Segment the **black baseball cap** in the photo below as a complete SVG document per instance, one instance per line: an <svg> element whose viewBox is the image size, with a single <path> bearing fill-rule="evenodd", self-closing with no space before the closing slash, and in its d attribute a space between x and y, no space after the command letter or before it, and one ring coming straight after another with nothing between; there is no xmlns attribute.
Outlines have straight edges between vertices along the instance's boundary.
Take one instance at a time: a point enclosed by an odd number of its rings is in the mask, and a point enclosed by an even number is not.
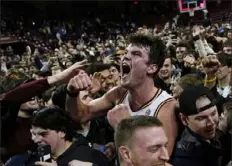
<svg viewBox="0 0 232 166"><path fill-rule="evenodd" d="M192 115L198 114L198 113L206 110L207 109L212 107L216 105L216 100L213 94L210 90L209 88L205 87L202 85L198 85L196 86L191 86L186 88L181 94L179 98L179 100L180 112L187 116ZM201 108L196 108L196 103L197 99L198 99L203 96L204 96L208 98L211 102L211 103Z"/></svg>

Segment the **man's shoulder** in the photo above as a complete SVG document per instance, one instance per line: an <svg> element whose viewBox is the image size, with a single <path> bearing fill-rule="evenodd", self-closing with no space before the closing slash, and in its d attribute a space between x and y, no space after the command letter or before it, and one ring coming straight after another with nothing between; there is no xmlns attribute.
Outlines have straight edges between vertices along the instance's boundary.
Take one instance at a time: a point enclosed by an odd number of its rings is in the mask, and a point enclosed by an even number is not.
<svg viewBox="0 0 232 166"><path fill-rule="evenodd" d="M128 91L128 90L121 86L117 86L113 88L109 91L106 93L117 93L122 94Z"/></svg>
<svg viewBox="0 0 232 166"><path fill-rule="evenodd" d="M111 89L111 90L107 92L104 96L110 100L114 101L115 103L116 101L115 105L124 95L125 94L126 94L128 90L122 87L122 86L118 86Z"/></svg>
<svg viewBox="0 0 232 166"><path fill-rule="evenodd" d="M175 98L166 91L165 90L161 90L161 97L163 98L175 100Z"/></svg>
<svg viewBox="0 0 232 166"><path fill-rule="evenodd" d="M91 162L99 165L104 166L108 165L108 160L106 156L100 151L92 148L93 147L87 146L80 146L79 149L74 152L75 159L85 161ZM80 153L81 151L81 155Z"/></svg>
<svg viewBox="0 0 232 166"><path fill-rule="evenodd" d="M175 107L177 103L176 99L165 91L162 91L161 96L159 97L163 98L163 103L162 101L160 109L166 109L164 110L169 109L175 110Z"/></svg>
<svg viewBox="0 0 232 166"><path fill-rule="evenodd" d="M186 128L183 132L180 140L177 144L177 150L185 152L188 152L199 149L201 144L195 137L191 135L187 129Z"/></svg>
<svg viewBox="0 0 232 166"><path fill-rule="evenodd" d="M58 163L62 164L66 164L73 160L78 160L90 162L95 163L100 165L102 164L103 166L107 164L105 163L108 163L107 157L101 152L92 148L90 143L80 143L79 139L78 141L77 139L73 144L72 146L73 150L70 150L69 153L63 156Z"/></svg>
<svg viewBox="0 0 232 166"><path fill-rule="evenodd" d="M179 142L178 142L174 152L173 160L173 164L175 165L186 166L184 165L193 166L207 166L209 165L205 163L208 163L207 153L208 153L207 149L204 148L200 142L185 129L183 133ZM213 159L209 159L214 162ZM212 165L211 163L210 165Z"/></svg>

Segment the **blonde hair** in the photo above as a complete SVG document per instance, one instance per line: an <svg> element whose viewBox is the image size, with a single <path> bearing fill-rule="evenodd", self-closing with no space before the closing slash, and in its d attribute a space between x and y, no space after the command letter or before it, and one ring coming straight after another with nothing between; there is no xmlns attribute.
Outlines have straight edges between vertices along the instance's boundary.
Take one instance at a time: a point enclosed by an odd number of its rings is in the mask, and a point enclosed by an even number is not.
<svg viewBox="0 0 232 166"><path fill-rule="evenodd" d="M204 85L204 82L202 77L196 74L188 74L186 75L185 75L179 79L178 79L177 83L184 89L189 86Z"/></svg>

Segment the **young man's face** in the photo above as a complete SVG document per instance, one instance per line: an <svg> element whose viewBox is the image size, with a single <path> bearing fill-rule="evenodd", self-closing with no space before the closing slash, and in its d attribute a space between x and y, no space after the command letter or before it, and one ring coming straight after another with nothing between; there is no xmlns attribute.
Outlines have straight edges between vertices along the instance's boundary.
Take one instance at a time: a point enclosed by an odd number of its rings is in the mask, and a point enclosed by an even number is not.
<svg viewBox="0 0 232 166"><path fill-rule="evenodd" d="M218 80L221 80L227 77L231 72L231 68L230 68L227 66L220 66L216 74L216 78L217 76Z"/></svg>
<svg viewBox="0 0 232 166"><path fill-rule="evenodd" d="M112 75L112 79L116 82L120 79L120 74L118 70L115 66L111 66L109 70L111 75Z"/></svg>
<svg viewBox="0 0 232 166"><path fill-rule="evenodd" d="M232 46L225 46L227 47L223 47L223 51L228 54L232 54Z"/></svg>
<svg viewBox="0 0 232 166"><path fill-rule="evenodd" d="M227 37L230 39L232 39L232 31L230 31L229 33L228 31Z"/></svg>
<svg viewBox="0 0 232 166"><path fill-rule="evenodd" d="M179 98L180 94L183 92L183 88L179 85L177 81L175 81L175 82L171 84L170 90L172 91L172 96L175 98Z"/></svg>
<svg viewBox="0 0 232 166"><path fill-rule="evenodd" d="M131 44L127 47L126 52L126 53L123 57L121 63L121 85L125 87L134 87L139 85L143 83L146 78L148 77L148 73L149 67L150 67L155 64L149 64L149 57L150 49L149 47L139 46L132 44ZM153 73L150 72L150 74L154 74L157 70L159 68L155 67L152 71Z"/></svg>
<svg viewBox="0 0 232 166"><path fill-rule="evenodd" d="M109 70L107 69L105 70L104 70L98 73L100 73L101 91L102 90L103 92L107 92L108 91L114 87L116 86L116 85L113 79L112 80L112 76Z"/></svg>
<svg viewBox="0 0 232 166"><path fill-rule="evenodd" d="M225 110L221 113L218 126L219 130L226 132L228 128L228 121L227 120L228 112L229 111Z"/></svg>
<svg viewBox="0 0 232 166"><path fill-rule="evenodd" d="M178 61L179 62L183 62L183 59L187 52L187 48L185 47L177 47L176 50L176 57Z"/></svg>
<svg viewBox="0 0 232 166"><path fill-rule="evenodd" d="M46 129L45 129L38 127L32 126L31 130L30 131L32 135L32 140L38 145L50 145L51 147L52 154L56 153L57 147L57 146L61 144L61 142L64 142L64 138L65 134L62 132L58 132L54 130Z"/></svg>
<svg viewBox="0 0 232 166"><path fill-rule="evenodd" d="M80 91L79 95L79 99L81 100L83 104L87 105L89 102L93 100L92 96L90 95L89 91L85 90L87 91Z"/></svg>
<svg viewBox="0 0 232 166"><path fill-rule="evenodd" d="M199 114L188 116L187 119L187 125L192 131L206 139L211 139L215 137L216 129L219 120L218 115L217 107L216 106L212 106L214 107L209 108L204 111L197 113ZM196 105L197 109L202 108L210 104L212 102L207 98L201 98L196 101Z"/></svg>
<svg viewBox="0 0 232 166"><path fill-rule="evenodd" d="M164 131L162 127L148 127L146 128L142 128L137 130L135 133L133 141L131 147L128 152L130 157L127 161L128 162L134 166L140 166L161 165L165 165L165 164L169 159L169 157L168 152L166 148L167 142L168 141Z"/></svg>
<svg viewBox="0 0 232 166"><path fill-rule="evenodd" d="M162 67L159 71L159 76L160 78L165 80L166 79L170 77L171 75L172 69L171 60L172 59L168 58L167 59L166 58Z"/></svg>

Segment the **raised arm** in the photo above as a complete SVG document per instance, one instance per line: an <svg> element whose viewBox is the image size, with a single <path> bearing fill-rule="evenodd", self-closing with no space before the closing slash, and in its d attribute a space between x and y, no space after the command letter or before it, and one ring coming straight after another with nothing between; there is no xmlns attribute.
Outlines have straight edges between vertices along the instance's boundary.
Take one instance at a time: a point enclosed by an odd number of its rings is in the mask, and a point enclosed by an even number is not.
<svg viewBox="0 0 232 166"><path fill-rule="evenodd" d="M31 98L42 93L51 87L51 86L59 84L66 83L76 74L76 70L80 69L86 62L87 61L81 61L83 62L78 62L74 64L74 65L67 69L62 72L44 79L36 80L26 83L20 85L6 93L2 96L2 100L13 101L18 103L22 103L26 102Z"/></svg>
<svg viewBox="0 0 232 166"><path fill-rule="evenodd" d="M89 76L85 73L80 73L69 81L69 83L67 87L68 95L67 94L66 109L69 113L70 112L73 117L74 118L83 122L85 122L93 118L103 114L107 112L109 109L113 108L116 102L116 101L120 95L120 88L118 87L113 89L108 92L103 96L90 102L88 105L84 105L77 96L78 96L80 90L85 90L91 87L92 82Z"/></svg>
<svg viewBox="0 0 232 166"><path fill-rule="evenodd" d="M166 103L162 106L158 114L158 118L162 123L165 131L168 138L168 143L167 147L169 155L170 156L171 156L175 144L176 138L178 134L178 128L177 121L175 115L175 109L176 101L173 99L172 99Z"/></svg>

